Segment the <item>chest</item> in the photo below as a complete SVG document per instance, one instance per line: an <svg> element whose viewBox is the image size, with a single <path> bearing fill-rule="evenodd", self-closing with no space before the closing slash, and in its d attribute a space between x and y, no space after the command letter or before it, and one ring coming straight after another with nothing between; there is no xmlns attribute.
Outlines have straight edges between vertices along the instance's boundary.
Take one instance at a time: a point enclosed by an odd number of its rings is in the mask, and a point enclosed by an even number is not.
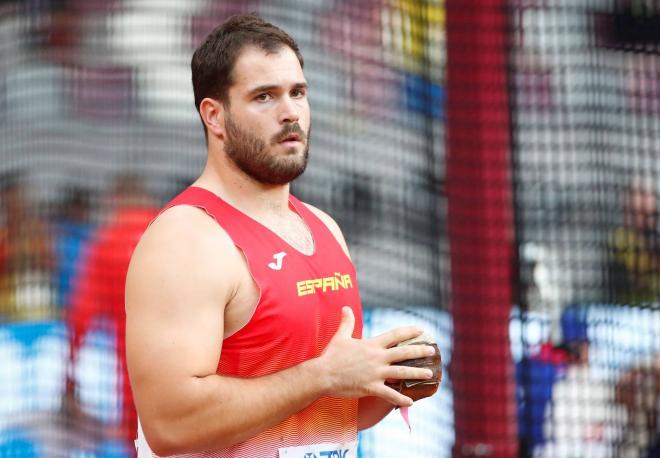
<svg viewBox="0 0 660 458"><path fill-rule="evenodd" d="M306 256L310 256L314 252L315 242L313 235L310 229L303 219L295 213L291 213L285 218L281 218L277 220L267 223L267 227L278 237L292 248Z"/></svg>
<svg viewBox="0 0 660 458"><path fill-rule="evenodd" d="M318 256L306 256L283 245L272 249L276 253L262 252L258 255L244 253L240 267L240 283L237 288L236 293L225 309L225 338L232 336L252 321L278 322L300 332L299 328L318 327L327 320L327 314L334 313L344 305L360 305L356 273L353 265L348 258L339 253L334 256L327 256L329 247L322 247Z"/></svg>
<svg viewBox="0 0 660 458"><path fill-rule="evenodd" d="M350 261L344 255L331 256L311 259L298 253L282 251L283 256L262 257L257 261L246 258L247 277L232 302L226 309L225 317L227 324L221 360L225 364L223 372L246 376L269 373L319 355L337 330L341 317L341 308L346 305L351 306L357 319L355 337L361 336L361 306L355 269Z"/></svg>

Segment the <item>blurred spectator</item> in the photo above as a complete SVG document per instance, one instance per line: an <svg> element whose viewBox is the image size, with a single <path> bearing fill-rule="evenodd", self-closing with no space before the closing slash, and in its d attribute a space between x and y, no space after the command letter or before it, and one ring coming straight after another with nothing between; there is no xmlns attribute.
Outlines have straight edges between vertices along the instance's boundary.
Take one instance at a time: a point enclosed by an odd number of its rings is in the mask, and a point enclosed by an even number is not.
<svg viewBox="0 0 660 458"><path fill-rule="evenodd" d="M8 172L0 178L0 320L17 320L40 319L51 316L53 312L54 292L52 274L54 263L48 226L36 213L26 198L25 177L21 173Z"/></svg>
<svg viewBox="0 0 660 458"><path fill-rule="evenodd" d="M80 271L80 277L71 296L71 306L67 319L70 330L70 365L67 378L64 406L74 415L80 411L76 395L73 365L76 365L77 356L85 335L92 329L100 329L115 337L118 366L117 371L122 408L119 424L110 426L110 434L125 441L127 451L134 452L133 442L137 428L136 416L126 370L124 330L125 326L124 285L130 257L143 232L157 213L144 189L142 178L132 175L120 175L109 197L110 212L108 220L97 229L93 235Z"/></svg>
<svg viewBox="0 0 660 458"><path fill-rule="evenodd" d="M621 441L625 412L614 401L614 384L609 381L604 373L589 364L589 342L587 330L587 310L582 307L569 306L562 312L561 323L563 341L562 350L565 354L565 364L561 365L557 371L550 402L546 406L544 414L544 431L545 445L534 456L561 458L586 457L595 458L616 457L616 445Z"/></svg>
<svg viewBox="0 0 660 458"><path fill-rule="evenodd" d="M79 188L70 188L66 190L64 198L54 223L54 250L56 257L56 268L58 291L58 305L62 308L68 308L71 302L71 294L78 271L84 249L89 240L93 227L90 221L90 212L89 191Z"/></svg>
<svg viewBox="0 0 660 458"><path fill-rule="evenodd" d="M658 420L660 405L660 355L656 355L652 360L634 366L623 373L617 386L616 395L616 400L626 408L627 414L627 421L624 432L624 438L619 451L618 456L622 458L660 458L660 434Z"/></svg>
<svg viewBox="0 0 660 458"><path fill-rule="evenodd" d="M523 358L516 368L516 372L518 383L518 412L519 444L519 457L524 458L529 458L533 456L535 450L544 443L544 422L546 407L552 398L553 386L560 372L565 371L568 360L566 352L560 347L556 347L549 342L545 342L538 352L531 356Z"/></svg>
<svg viewBox="0 0 660 458"><path fill-rule="evenodd" d="M571 320L574 308L570 307L557 314L558 332L562 334L561 344L557 345L550 341L543 343L537 350L525 355L516 367L516 375L518 383L518 403L519 457L524 458L535 456L535 450L539 450L546 440L544 429L546 416L553 397L553 389L556 382L565 376L567 369L572 362L582 357L588 349L588 343L586 331L586 321L581 325L572 325Z"/></svg>
<svg viewBox="0 0 660 458"><path fill-rule="evenodd" d="M658 239L658 208L657 196L651 185L635 182L626 192L624 198L624 220L623 225L615 230L610 237L611 251L611 259L609 271L613 299L619 303L631 304L654 301L658 300L660 289L660 255Z"/></svg>

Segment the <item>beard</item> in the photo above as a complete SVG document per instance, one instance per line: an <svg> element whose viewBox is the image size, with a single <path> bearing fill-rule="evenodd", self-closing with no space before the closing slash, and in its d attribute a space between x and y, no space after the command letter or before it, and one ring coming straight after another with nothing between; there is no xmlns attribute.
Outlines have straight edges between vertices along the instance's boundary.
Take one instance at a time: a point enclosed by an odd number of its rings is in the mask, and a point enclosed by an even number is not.
<svg viewBox="0 0 660 458"><path fill-rule="evenodd" d="M306 133L302 130L298 123L288 124L279 132L272 137L269 145L263 140L232 121L230 116L225 116L226 137L224 148L229 159L244 173L260 183L272 185L281 185L289 183L299 176L305 171L308 159L310 127ZM283 154L279 154L273 150L277 145L291 134L297 134L303 145L302 155L298 154L298 148L294 147L288 148Z"/></svg>

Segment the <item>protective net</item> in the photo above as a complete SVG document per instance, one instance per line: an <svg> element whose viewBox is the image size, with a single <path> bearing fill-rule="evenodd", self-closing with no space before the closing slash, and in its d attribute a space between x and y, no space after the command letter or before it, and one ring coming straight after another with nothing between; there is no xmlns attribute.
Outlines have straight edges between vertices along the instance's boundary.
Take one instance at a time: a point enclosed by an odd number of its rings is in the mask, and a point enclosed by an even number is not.
<svg viewBox="0 0 660 458"><path fill-rule="evenodd" d="M446 370L439 393L411 408L412 434L396 412L360 435L359 457L537 456L548 457L645 457L657 452L660 322L656 299L660 285L660 248L657 241L658 116L660 108L659 5L644 0L369 0L297 1L35 0L24 2L0 0L0 406L0 456L132 457L135 416L126 380L123 337L125 271L132 248L157 209L195 179L207 159L203 131L194 106L189 67L192 52L209 31L231 14L254 11L285 29L298 41L305 59L313 122L309 168L292 186L293 194L331 214L342 228L358 271L367 337L404 324L419 324L437 338Z"/></svg>
<svg viewBox="0 0 660 458"><path fill-rule="evenodd" d="M538 456L658 456L657 431L660 317L658 309L658 179L658 105L659 99L658 2L628 1L577 1L517 2L511 5L511 79L512 131L519 289L518 308L514 321L519 347L514 350L520 394L519 419L522 454Z"/></svg>
<svg viewBox="0 0 660 458"><path fill-rule="evenodd" d="M359 271L367 336L407 321L426 325L449 348L448 319L442 307L440 174L442 146L443 11L439 2L393 1L352 2L115 0L111 1L66 0L0 3L0 108L3 232L0 348L3 363L0 372L0 456L130 456L135 422L126 385L123 351L123 281L129 252L154 212L200 174L206 158L203 130L194 106L190 75L190 57L205 35L231 14L254 11L288 31L299 43L306 62L314 127L308 172L292 186L294 194L332 214L343 228ZM432 457L448 449L452 435L449 389L411 415L422 440L411 448ZM363 439L362 456L387 456L391 442L379 440L388 430L410 442L402 419L394 416L381 432L375 430ZM444 432L441 443L433 431L439 424Z"/></svg>

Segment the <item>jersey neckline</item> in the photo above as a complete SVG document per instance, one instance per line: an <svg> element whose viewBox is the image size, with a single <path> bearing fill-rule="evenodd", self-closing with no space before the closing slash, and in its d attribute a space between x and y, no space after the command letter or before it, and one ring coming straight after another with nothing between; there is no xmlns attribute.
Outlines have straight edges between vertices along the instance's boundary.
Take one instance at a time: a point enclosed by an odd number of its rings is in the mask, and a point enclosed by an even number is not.
<svg viewBox="0 0 660 458"><path fill-rule="evenodd" d="M189 189L196 190L200 190L210 195L214 198L219 200L233 210L264 229L269 233L298 254L310 258L315 256L317 252L317 244L316 235L308 221L303 215L303 214L294 201L293 196L289 193L288 202L288 206L302 221L312 239L312 250L309 254L302 251L292 245L286 240L274 231L259 221L239 209L209 189L198 186L189 186ZM300 202L302 206L305 203Z"/></svg>

